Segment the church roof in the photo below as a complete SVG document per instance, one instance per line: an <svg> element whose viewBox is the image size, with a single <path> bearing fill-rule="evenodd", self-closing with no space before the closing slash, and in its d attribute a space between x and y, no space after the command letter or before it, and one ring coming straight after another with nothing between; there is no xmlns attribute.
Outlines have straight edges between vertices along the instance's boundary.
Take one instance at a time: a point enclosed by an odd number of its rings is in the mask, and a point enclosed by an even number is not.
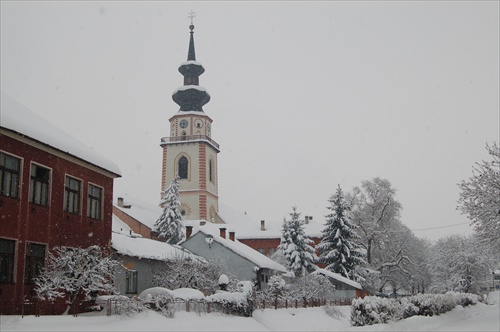
<svg viewBox="0 0 500 332"><path fill-rule="evenodd" d="M227 228L227 231L234 231L237 239L260 239L281 238L281 232L283 220L279 220L265 221L265 228L261 231L261 222L242 211L235 209L219 200L219 215L226 224L214 224L207 222L208 225L213 225L217 230L221 227ZM160 207L152 203L143 201L127 194L119 196L124 198L123 205L127 207L114 206L151 229L153 229L155 223L162 211ZM303 226L307 235L311 237L321 237L321 232L324 228L323 224L313 219ZM199 221L183 221L187 225L199 223Z"/></svg>
<svg viewBox="0 0 500 332"><path fill-rule="evenodd" d="M219 201L219 215L226 223L228 230L234 229L237 239L260 239L281 238L281 234L283 219L279 220L266 220L264 223L264 230L261 229L261 221L255 219L243 212L237 210ZM304 224L304 230L307 235L311 237L321 237L324 226L321 222L316 221L316 219L312 219L306 224Z"/></svg>
<svg viewBox="0 0 500 332"><path fill-rule="evenodd" d="M148 202L146 202L126 194L119 195L119 197L123 198L123 207L119 206L114 203L114 206L120 210L152 230L155 224L162 212L162 210L159 206L159 204L155 204Z"/></svg>
<svg viewBox="0 0 500 332"><path fill-rule="evenodd" d="M249 215L230 206L224 203L219 200L219 215L226 224L213 224L207 221L207 224L215 225L216 228L223 227L227 228L227 232L235 232L236 239L272 239L281 238L281 229L283 224L283 220L266 220L264 230L261 230L261 222L253 218ZM120 207L115 204L115 207L119 209L149 228L153 229L155 223L162 211L159 206L152 203L144 201L126 194L119 197L123 197L123 203L124 207ZM311 237L321 237L321 232L324 228L323 224L313 219L308 224L304 224L304 229L307 235ZM192 221L185 221L186 224ZM199 221L194 221L194 223L199 223Z"/></svg>
<svg viewBox="0 0 500 332"><path fill-rule="evenodd" d="M200 63L196 61L195 47L194 44L194 25L190 24L190 38L188 52L187 61L181 64L178 70L184 77L184 85L174 91L172 98L180 107L180 112L188 112L190 111L203 112L202 106L210 101L210 96L204 88L199 87L199 76L204 73L205 69Z"/></svg>

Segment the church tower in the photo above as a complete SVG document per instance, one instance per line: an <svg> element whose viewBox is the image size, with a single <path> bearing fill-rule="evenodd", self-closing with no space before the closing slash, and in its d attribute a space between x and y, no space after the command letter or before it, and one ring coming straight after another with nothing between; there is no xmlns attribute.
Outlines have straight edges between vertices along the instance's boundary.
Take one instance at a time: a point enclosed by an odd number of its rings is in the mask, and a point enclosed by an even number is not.
<svg viewBox="0 0 500 332"><path fill-rule="evenodd" d="M217 155L220 151L219 146L211 137L211 129L212 119L205 114L202 107L210 101L210 96L204 88L199 86L199 76L204 73L205 69L196 59L194 41L194 26L191 20L190 31L190 36L187 61L181 64L178 70L184 77L184 85L175 90L172 96L174 102L180 106L179 111L169 119L170 123L170 137L162 137L160 146L163 150L162 167L162 180L161 187L163 193L177 174L179 175L181 212L185 220L205 220L215 223L223 222L218 216L218 194Z"/></svg>

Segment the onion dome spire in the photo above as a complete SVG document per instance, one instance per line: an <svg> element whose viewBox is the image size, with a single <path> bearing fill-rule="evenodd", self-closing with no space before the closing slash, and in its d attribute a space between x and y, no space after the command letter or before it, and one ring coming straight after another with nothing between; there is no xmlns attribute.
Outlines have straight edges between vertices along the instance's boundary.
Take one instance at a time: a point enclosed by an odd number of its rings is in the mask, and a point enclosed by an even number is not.
<svg viewBox="0 0 500 332"><path fill-rule="evenodd" d="M180 87L173 93L172 98L180 107L180 111L194 111L203 112L202 106L206 104L210 100L210 96L205 89L199 86L199 76L204 73L205 70L200 63L196 62L196 58L194 42L194 27L192 19L196 16L191 10L189 18L191 18L191 25L189 26L190 32L190 37L187 61L182 64L178 69L180 73L184 76L184 85Z"/></svg>

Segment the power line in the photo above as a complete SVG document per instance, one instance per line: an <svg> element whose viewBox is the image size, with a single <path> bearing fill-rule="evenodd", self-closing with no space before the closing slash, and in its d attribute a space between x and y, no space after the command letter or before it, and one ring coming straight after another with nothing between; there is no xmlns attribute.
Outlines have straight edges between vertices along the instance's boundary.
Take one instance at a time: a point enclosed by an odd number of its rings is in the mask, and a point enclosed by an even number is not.
<svg viewBox="0 0 500 332"><path fill-rule="evenodd" d="M445 228L454 227L466 224L470 224L470 222L466 222L462 223L456 224L451 225L443 226L434 227L421 229L416 229L410 230L414 232L416 231L420 231L436 229Z"/></svg>

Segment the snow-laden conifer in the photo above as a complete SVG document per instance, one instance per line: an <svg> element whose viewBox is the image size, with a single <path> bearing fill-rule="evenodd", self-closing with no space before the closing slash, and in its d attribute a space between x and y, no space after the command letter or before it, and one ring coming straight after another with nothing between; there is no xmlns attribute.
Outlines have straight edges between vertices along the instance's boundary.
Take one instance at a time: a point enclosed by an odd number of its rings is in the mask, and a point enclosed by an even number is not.
<svg viewBox="0 0 500 332"><path fill-rule="evenodd" d="M278 247L283 253L289 269L298 277L304 275L307 270L312 270L317 258L314 248L310 245L314 242L305 234L304 227L304 221L300 219L300 213L297 212L295 205L292 209L292 213L290 213L291 219L289 220L284 219L282 229L282 233L280 245Z"/></svg>
<svg viewBox="0 0 500 332"><path fill-rule="evenodd" d="M362 260L363 252L355 241L360 238L355 231L356 226L351 223L349 216L350 207L346 199L342 190L339 186L335 194L329 200L330 205L327 208L332 211L326 217L326 221L325 228L322 232L322 239L318 246L321 251L319 261L326 265L325 269L341 275L350 279L356 279L357 276L355 267L365 262Z"/></svg>
<svg viewBox="0 0 500 332"><path fill-rule="evenodd" d="M114 269L119 263L105 255L99 246L95 245L87 248L77 248L55 247L53 251L48 253L47 265L39 276L35 280L35 290L39 299L51 301L59 297L66 297L66 302L68 305L66 312L72 307L75 301L81 295L85 295L88 300L100 292L113 294L117 292L112 283Z"/></svg>
<svg viewBox="0 0 500 332"><path fill-rule="evenodd" d="M162 213L154 225L155 229L159 234L159 238L164 238L168 244L176 244L182 240L184 235L182 229L183 228L181 224L182 217L179 210L180 205L179 196L179 176L176 176L168 188L165 190L163 198L160 204L164 208Z"/></svg>

